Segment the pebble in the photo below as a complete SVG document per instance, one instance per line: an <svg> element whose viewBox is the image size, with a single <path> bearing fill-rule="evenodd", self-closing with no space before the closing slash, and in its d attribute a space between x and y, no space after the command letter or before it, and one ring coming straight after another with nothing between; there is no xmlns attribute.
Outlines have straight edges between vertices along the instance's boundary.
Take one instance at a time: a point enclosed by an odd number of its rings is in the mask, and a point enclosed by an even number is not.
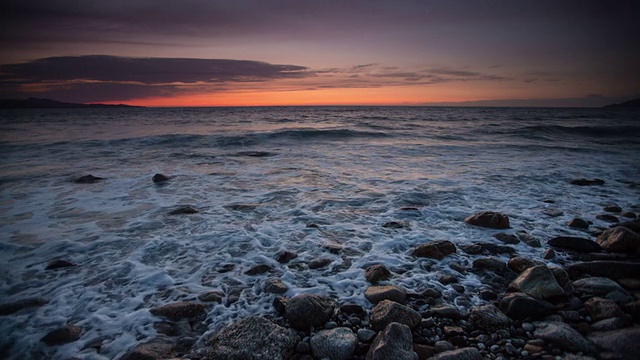
<svg viewBox="0 0 640 360"><path fill-rule="evenodd" d="M358 329L357 334L359 341L366 343L371 341L376 336L376 332L372 330L361 328L363 329Z"/></svg>

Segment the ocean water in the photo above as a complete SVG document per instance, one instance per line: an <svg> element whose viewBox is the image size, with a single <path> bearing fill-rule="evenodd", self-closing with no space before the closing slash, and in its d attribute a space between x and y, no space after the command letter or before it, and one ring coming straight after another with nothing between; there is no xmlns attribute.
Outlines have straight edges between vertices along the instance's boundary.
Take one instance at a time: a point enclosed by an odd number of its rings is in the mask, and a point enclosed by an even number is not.
<svg viewBox="0 0 640 360"><path fill-rule="evenodd" d="M366 107L279 107L271 108L79 109L1 110L0 119L0 304L37 296L50 300L45 306L0 317L0 350L10 358L108 359L118 357L139 342L156 337L149 308L180 300L194 300L203 292L220 289L225 295L224 302L209 306L209 332L248 315L274 313L271 304L274 295L262 292L262 281L276 275L289 287L286 297L302 293L326 294L340 303L352 302L371 307L362 294L367 287L362 268L381 262L395 274L389 282L416 292L432 287L443 291L445 301L464 308L481 302L476 293L485 287L474 273L457 274L447 266L452 260L470 268L474 257L461 251L443 260L416 259L408 254L413 247L434 240L449 240L459 245L480 241L500 243L491 236L499 231L464 225L463 218L479 210L496 210L510 215L512 233L524 230L544 243L554 235L586 235L565 225L574 215L593 221L595 227L610 225L595 218L604 204L615 203L627 211L640 212L640 113L617 110L589 109ZM74 343L48 348L39 341L48 331L68 323L83 327L82 337ZM461 295L436 281L441 274L456 274L468 291ZM605 179L605 186L581 187L569 184L572 178ZM514 245L520 255L540 258L544 248ZM57 259L73 261L76 267L45 271L46 264ZM298 257L285 265L276 262L276 254L284 249L298 253ZM106 178L96 184L76 184L72 180L87 173ZM251 276L244 272L260 263L273 267L269 273ZM191 215L168 215L180 205L190 205L200 211ZM324 257L332 260L326 268L308 269L308 262ZM156 172L171 176L171 181L159 187L150 180ZM400 229L382 227L391 220L407 224ZM103 343L100 353L88 346L98 338ZM563 212L555 218L544 214L550 209Z"/></svg>

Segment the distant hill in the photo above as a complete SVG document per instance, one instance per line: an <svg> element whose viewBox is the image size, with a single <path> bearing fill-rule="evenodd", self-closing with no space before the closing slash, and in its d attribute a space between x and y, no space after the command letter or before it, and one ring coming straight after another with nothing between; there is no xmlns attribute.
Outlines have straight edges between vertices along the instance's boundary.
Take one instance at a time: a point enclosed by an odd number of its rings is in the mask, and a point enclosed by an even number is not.
<svg viewBox="0 0 640 360"><path fill-rule="evenodd" d="M640 97L639 99L635 99L631 100L621 103L617 104L613 104L604 106L604 108L620 108L631 109L629 108L636 109L640 109Z"/></svg>
<svg viewBox="0 0 640 360"><path fill-rule="evenodd" d="M60 102L49 99L30 98L28 99L0 99L0 109L15 109L38 108L132 108L137 107L121 104L117 105L95 104L84 104Z"/></svg>

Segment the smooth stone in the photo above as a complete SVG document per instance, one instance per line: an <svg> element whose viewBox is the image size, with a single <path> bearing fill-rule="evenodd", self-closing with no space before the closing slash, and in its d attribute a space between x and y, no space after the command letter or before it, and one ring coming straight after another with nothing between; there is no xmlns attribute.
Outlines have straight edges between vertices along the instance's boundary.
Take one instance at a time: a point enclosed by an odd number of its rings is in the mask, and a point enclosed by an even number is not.
<svg viewBox="0 0 640 360"><path fill-rule="evenodd" d="M479 350L475 348L471 347L466 347L468 348L463 348L459 349L446 351L435 355L431 360L481 360L482 356Z"/></svg>
<svg viewBox="0 0 640 360"><path fill-rule="evenodd" d="M414 360L413 341L411 330L407 325L394 322L387 325L376 337L366 356L366 360Z"/></svg>
<svg viewBox="0 0 640 360"><path fill-rule="evenodd" d="M361 342L367 343L374 339L375 335L376 337L376 332L370 329L362 328L357 330L357 334L356 334L358 338Z"/></svg>
<svg viewBox="0 0 640 360"><path fill-rule="evenodd" d="M618 223L619 221L619 219L615 216L608 214L599 214L601 215L596 215L596 219L597 219L610 223Z"/></svg>
<svg viewBox="0 0 640 360"><path fill-rule="evenodd" d="M610 331L623 328L628 326L628 322L624 318L620 317L611 318L605 319L595 322L591 324L591 329L594 331Z"/></svg>
<svg viewBox="0 0 640 360"><path fill-rule="evenodd" d="M589 353L593 350L589 343L582 335L567 324L560 322L537 322L533 324L537 327L536 328L533 335L537 338L553 344L558 347L566 351L573 352L578 352Z"/></svg>
<svg viewBox="0 0 640 360"><path fill-rule="evenodd" d="M376 264L368 267L365 271L365 279L370 283L375 284L381 281L388 280L392 275L391 273L385 266L380 264Z"/></svg>
<svg viewBox="0 0 640 360"><path fill-rule="evenodd" d="M243 273L246 275L258 275L263 274L271 270L273 268L270 266L265 264L261 264L252 267L248 270Z"/></svg>
<svg viewBox="0 0 640 360"><path fill-rule="evenodd" d="M563 289L565 295L572 295L575 290L572 282L567 272L563 268L557 267L550 267L550 269L559 286Z"/></svg>
<svg viewBox="0 0 640 360"><path fill-rule="evenodd" d="M383 330L388 325L393 322L397 322L408 326L412 329L419 325L422 318L421 315L411 308L389 300L381 300L371 311L369 317L372 328L378 331Z"/></svg>
<svg viewBox="0 0 640 360"><path fill-rule="evenodd" d="M272 305L274 309L279 314L284 315L288 301L285 297L281 296L276 296L272 302Z"/></svg>
<svg viewBox="0 0 640 360"><path fill-rule="evenodd" d="M276 256L276 260L280 263L287 263L298 256L295 252L285 250L281 250Z"/></svg>
<svg viewBox="0 0 640 360"><path fill-rule="evenodd" d="M624 293L625 291L619 284L612 280L607 278L601 277L593 277L576 280L572 283L577 292L598 296L603 296L611 292L616 291L620 291Z"/></svg>
<svg viewBox="0 0 640 360"><path fill-rule="evenodd" d="M254 316L239 321L224 328L208 340L205 359L260 359L289 360L294 353L297 345L300 339L294 330L282 327L264 318L260 317Z"/></svg>
<svg viewBox="0 0 640 360"><path fill-rule="evenodd" d="M622 208L620 206L613 204L605 206L604 205L603 209L605 212L609 212L616 213L622 212Z"/></svg>
<svg viewBox="0 0 640 360"><path fill-rule="evenodd" d="M437 341L434 346L435 351L439 353L452 350L454 349L454 345L453 345L447 341L441 340L439 341Z"/></svg>
<svg viewBox="0 0 640 360"><path fill-rule="evenodd" d="M597 242L603 249L609 252L613 252L633 254L640 252L640 235L624 227L619 226L605 230L598 238Z"/></svg>
<svg viewBox="0 0 640 360"><path fill-rule="evenodd" d="M562 210L554 208L547 208L543 210L542 209L542 213L550 217L558 217L563 215L564 214Z"/></svg>
<svg viewBox="0 0 640 360"><path fill-rule="evenodd" d="M540 241L524 231L520 231L516 233L516 234L521 241L532 247L537 247L535 248L541 247L541 245Z"/></svg>
<svg viewBox="0 0 640 360"><path fill-rule="evenodd" d="M542 257L543 259L548 260L554 259L556 256L556 254L554 250L552 249L546 249L543 254Z"/></svg>
<svg viewBox="0 0 640 360"><path fill-rule="evenodd" d="M519 256L510 259L507 263L508 268L518 274L529 268L536 266L544 265L544 263L540 261L527 258Z"/></svg>
<svg viewBox="0 0 640 360"><path fill-rule="evenodd" d="M447 305L442 305L429 309L428 312L436 316L445 318L454 319L460 319L462 316L460 310L455 307Z"/></svg>
<svg viewBox="0 0 640 360"><path fill-rule="evenodd" d="M512 281L509 287L526 293L534 297L542 299L546 299L558 296L564 295L564 292L557 282L552 272L545 266L534 266L536 267L529 268L522 272L516 279Z"/></svg>
<svg viewBox="0 0 640 360"><path fill-rule="evenodd" d="M452 242L444 240L434 241L426 244L420 245L413 250L411 254L412 256L421 257L432 258L440 260L447 256L456 252L456 247Z"/></svg>
<svg viewBox="0 0 640 360"><path fill-rule="evenodd" d="M170 340L163 338L157 338L145 343L139 344L129 351L120 359L123 360L152 360L169 359L174 357L175 346Z"/></svg>
<svg viewBox="0 0 640 360"><path fill-rule="evenodd" d="M512 324L512 320L503 313L495 306L490 304L491 305L486 305L472 308L470 311L470 320L480 329L488 331L492 331L507 327Z"/></svg>
<svg viewBox="0 0 640 360"><path fill-rule="evenodd" d="M583 253L598 252L602 251L600 245L594 241L584 238L564 236L555 237L548 241L548 245L553 247L565 249Z"/></svg>
<svg viewBox="0 0 640 360"><path fill-rule="evenodd" d="M421 344L413 343L413 350L418 356L418 360L426 360L434 356L435 352L435 348L432 346Z"/></svg>
<svg viewBox="0 0 640 360"><path fill-rule="evenodd" d="M584 302L584 307L590 315L593 321L597 321L611 318L625 316L622 310L614 301L597 297L594 297Z"/></svg>
<svg viewBox="0 0 640 360"><path fill-rule="evenodd" d="M168 176L158 173L157 173L152 177L152 181L155 183L160 183L168 181L170 179Z"/></svg>
<svg viewBox="0 0 640 360"><path fill-rule="evenodd" d="M506 270L506 266L505 262L497 258L491 257L486 257L484 258L480 258L473 261L473 268L478 269L482 269L500 273L504 272Z"/></svg>
<svg viewBox="0 0 640 360"><path fill-rule="evenodd" d="M224 298L224 294L222 291L212 290L213 291L209 291L199 294L198 297L199 300L205 302L214 302L221 303L223 298Z"/></svg>
<svg viewBox="0 0 640 360"><path fill-rule="evenodd" d="M335 308L335 304L333 300L327 297L313 294L297 295L288 300L285 309L285 316L290 322L293 328L300 330L307 330L312 326L319 327L325 324L331 317Z"/></svg>
<svg viewBox="0 0 640 360"><path fill-rule="evenodd" d="M570 265L568 269L569 273L587 274L596 277L604 277L612 279L631 278L640 278L640 262L608 261L593 261L587 262L577 263Z"/></svg>
<svg viewBox="0 0 640 360"><path fill-rule="evenodd" d="M399 287L391 285L385 285L379 286L375 285L367 288L364 293L365 298L371 302L372 304L376 304L383 300L390 300L399 303L404 304L406 301L406 297L407 295L405 290Z"/></svg>
<svg viewBox="0 0 640 360"><path fill-rule="evenodd" d="M327 258L318 258L320 259L315 259L311 261L308 265L309 269L318 269L323 268L331 264L332 260L333 259Z"/></svg>
<svg viewBox="0 0 640 360"><path fill-rule="evenodd" d="M635 213L631 212L626 212L621 215L621 216L626 218L635 219L637 218L637 215Z"/></svg>
<svg viewBox="0 0 640 360"><path fill-rule="evenodd" d="M580 229L588 229L590 225L587 221L581 218L574 218L568 222L567 225L570 227Z"/></svg>
<svg viewBox="0 0 640 360"><path fill-rule="evenodd" d="M0 316L9 315L15 313L24 309L31 308L40 307L48 303L47 299L39 297L33 297L31 298L27 298L9 303L5 303L0 305Z"/></svg>
<svg viewBox="0 0 640 360"><path fill-rule="evenodd" d="M540 318L555 312L555 306L545 301L534 298L524 293L512 293L504 297L500 300L499 309L512 319L519 320L529 318Z"/></svg>
<svg viewBox="0 0 640 360"><path fill-rule="evenodd" d="M511 234L502 233L498 233L498 234L493 235L493 237L502 242L508 244L516 244L520 243L520 240L515 235Z"/></svg>
<svg viewBox="0 0 640 360"><path fill-rule="evenodd" d="M437 299L441 297L442 296L442 292L440 290L433 288L429 288L422 291L421 295L427 298Z"/></svg>
<svg viewBox="0 0 640 360"><path fill-rule="evenodd" d="M629 360L638 358L638 354L640 354L640 327L635 327L631 328L626 328L612 331L602 332L593 332L587 337L601 349L615 354L616 358Z"/></svg>
<svg viewBox="0 0 640 360"><path fill-rule="evenodd" d="M283 294L287 292L289 288L278 278L269 278L264 280L263 286L263 290L268 293L279 294Z"/></svg>
<svg viewBox="0 0 640 360"><path fill-rule="evenodd" d="M328 358L332 360L346 360L351 359L355 351L358 339L355 334L348 328L343 327L339 327L329 330L323 330L312 336L310 342L311 352L315 358L321 359L324 358Z"/></svg>
<svg viewBox="0 0 640 360"><path fill-rule="evenodd" d="M205 305L197 303L191 302L177 302L169 304L159 307L150 308L150 312L152 315L165 317L171 320L178 320L182 318L191 318L202 315L206 314L206 310Z"/></svg>
<svg viewBox="0 0 640 360"><path fill-rule="evenodd" d="M54 260L50 262L49 262L47 266L46 265L45 270L50 270L68 267L72 267L76 266L76 264L72 262L65 260Z"/></svg>
<svg viewBox="0 0 640 360"><path fill-rule="evenodd" d="M344 304L339 308L342 313L349 315L354 314L352 315L362 316L366 315L366 311L365 310L362 306L355 304Z"/></svg>
<svg viewBox="0 0 640 360"><path fill-rule="evenodd" d="M581 186L597 186L604 185L605 181L601 179L596 179L598 178L590 179L581 178L577 179L574 179L570 181L571 184Z"/></svg>
<svg viewBox="0 0 640 360"><path fill-rule="evenodd" d="M458 282L458 278L452 275L445 274L440 276L439 276L438 280L441 284L446 285L452 284Z"/></svg>
<svg viewBox="0 0 640 360"><path fill-rule="evenodd" d="M191 206L181 206L173 210L168 213L170 215L187 215L199 213L199 211L193 207Z"/></svg>
<svg viewBox="0 0 640 360"><path fill-rule="evenodd" d="M52 346L59 345L68 343L73 342L80 339L82 331L81 327L73 325L66 325L51 331L39 340L43 342L47 345Z"/></svg>
<svg viewBox="0 0 640 360"><path fill-rule="evenodd" d="M89 175L85 175L77 178L73 181L76 183L81 184L92 184L104 180L104 178L95 176L94 176L90 174Z"/></svg>
<svg viewBox="0 0 640 360"><path fill-rule="evenodd" d="M409 228L410 226L409 222L405 221L390 221L385 223L381 226L384 228L397 229Z"/></svg>
<svg viewBox="0 0 640 360"><path fill-rule="evenodd" d="M469 216L464 219L464 222L468 224L483 227L498 229L506 229L510 228L509 219L507 215L501 213L490 211L482 211Z"/></svg>
<svg viewBox="0 0 640 360"><path fill-rule="evenodd" d="M621 226L626 228L637 233L640 233L640 220L632 220L634 221L629 221L616 224L611 227L620 226Z"/></svg>

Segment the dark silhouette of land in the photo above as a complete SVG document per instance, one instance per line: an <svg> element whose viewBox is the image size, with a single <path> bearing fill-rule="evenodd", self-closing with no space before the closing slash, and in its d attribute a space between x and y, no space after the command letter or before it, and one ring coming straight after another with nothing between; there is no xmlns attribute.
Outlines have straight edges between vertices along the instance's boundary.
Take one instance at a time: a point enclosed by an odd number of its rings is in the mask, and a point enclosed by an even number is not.
<svg viewBox="0 0 640 360"><path fill-rule="evenodd" d="M0 109L15 109L38 108L46 109L47 108L134 108L138 106L132 106L121 104L116 105L98 104L84 104L60 102L49 99L30 98L28 99L0 99Z"/></svg>
<svg viewBox="0 0 640 360"><path fill-rule="evenodd" d="M640 109L640 98L638 98L621 103L617 104L613 104L604 106L604 108L620 108L631 109L629 108L636 109Z"/></svg>

